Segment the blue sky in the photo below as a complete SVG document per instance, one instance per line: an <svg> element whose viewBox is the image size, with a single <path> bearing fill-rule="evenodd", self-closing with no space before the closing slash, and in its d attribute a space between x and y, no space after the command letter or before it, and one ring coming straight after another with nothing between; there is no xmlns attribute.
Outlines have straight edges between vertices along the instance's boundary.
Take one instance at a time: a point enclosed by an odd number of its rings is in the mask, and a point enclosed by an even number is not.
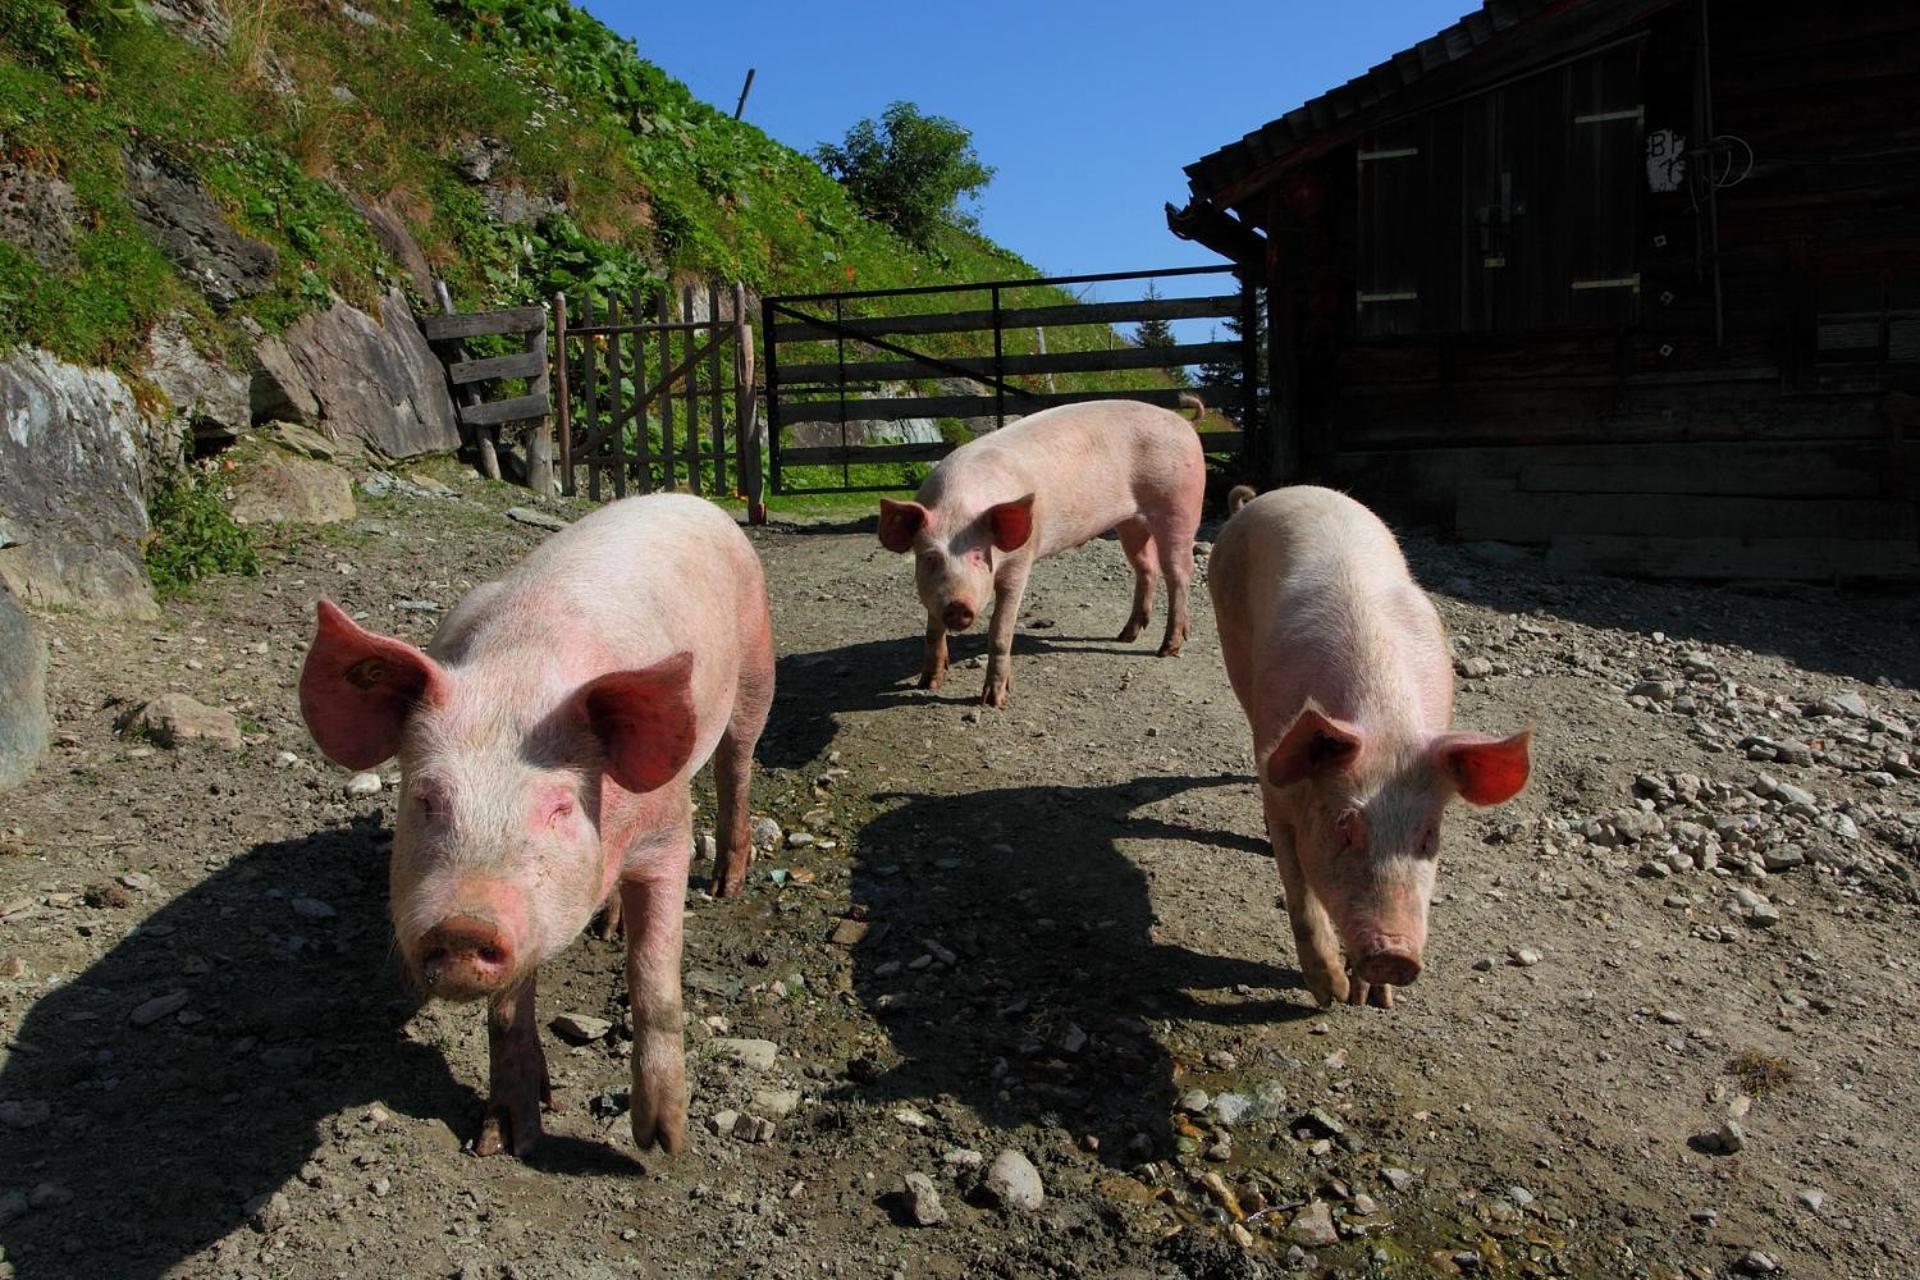
<svg viewBox="0 0 1920 1280"><path fill-rule="evenodd" d="M901 99L969 127L980 157L998 171L978 206L984 231L1052 275L1211 264L1217 257L1167 232L1162 205L1187 198L1182 166L1447 25L1475 6L1474 0L1338 0L1332 3L1195 3L1106 0L1100 3L989 0L963 5L892 2L777 3L766 0L672 4L587 0L586 7L704 100L731 112L748 66L758 69L745 117L788 145L806 151Z"/></svg>

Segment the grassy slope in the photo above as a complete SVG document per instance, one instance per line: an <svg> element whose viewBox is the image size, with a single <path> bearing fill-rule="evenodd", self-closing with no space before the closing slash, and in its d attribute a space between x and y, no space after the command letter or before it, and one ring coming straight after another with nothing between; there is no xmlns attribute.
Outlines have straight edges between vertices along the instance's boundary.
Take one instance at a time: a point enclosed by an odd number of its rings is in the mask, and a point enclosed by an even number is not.
<svg viewBox="0 0 1920 1280"><path fill-rule="evenodd" d="M0 241L0 347L37 342L68 358L136 371L145 332L163 313L185 311L203 348L238 355L242 316L276 330L335 292L365 306L406 275L378 249L352 205L359 198L399 211L464 308L534 301L557 289L652 293L673 269L738 280L761 292L890 287L1037 274L1030 265L981 237L954 229L924 250L861 216L812 160L707 106L585 13L541 0L364 0L371 26L320 0L226 0L235 33L224 53L197 48L147 20L110 16L103 0L0 0L0 162L40 168L71 183L83 208L73 270L55 272ZM142 234L125 199L121 153L131 143L162 150L197 173L235 226L281 250L280 274L270 291L217 315ZM517 229L496 221L455 165L463 146L482 135L507 143L493 180L565 203L565 212ZM1095 326L1049 333L1054 351L1113 345L1111 329ZM1009 305L1066 299L1050 289L1007 299ZM1009 349L1030 350L1034 336L1021 334Z"/></svg>

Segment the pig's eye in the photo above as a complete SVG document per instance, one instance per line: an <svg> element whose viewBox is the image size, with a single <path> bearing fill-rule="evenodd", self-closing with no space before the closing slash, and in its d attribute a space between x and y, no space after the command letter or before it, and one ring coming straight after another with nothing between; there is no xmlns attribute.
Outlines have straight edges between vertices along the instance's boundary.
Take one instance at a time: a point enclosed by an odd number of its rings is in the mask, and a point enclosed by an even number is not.
<svg viewBox="0 0 1920 1280"><path fill-rule="evenodd" d="M446 820L449 806L444 792L437 787L421 786L414 789L411 796L412 803L417 813L423 820L433 823L441 823Z"/></svg>
<svg viewBox="0 0 1920 1280"><path fill-rule="evenodd" d="M548 815L548 826L557 826L571 819L576 811L576 805L570 796L556 800L553 804Z"/></svg>
<svg viewBox="0 0 1920 1280"><path fill-rule="evenodd" d="M1346 809L1335 819L1334 828L1343 848L1350 851L1357 851L1364 848L1367 840L1367 824L1364 814L1357 809Z"/></svg>
<svg viewBox="0 0 1920 1280"><path fill-rule="evenodd" d="M969 558L972 562L983 564L988 560L986 554L982 549L976 548L969 552Z"/></svg>
<svg viewBox="0 0 1920 1280"><path fill-rule="evenodd" d="M1437 856L1438 844L1438 826L1429 826L1422 831L1417 844L1417 856L1424 858L1432 858Z"/></svg>

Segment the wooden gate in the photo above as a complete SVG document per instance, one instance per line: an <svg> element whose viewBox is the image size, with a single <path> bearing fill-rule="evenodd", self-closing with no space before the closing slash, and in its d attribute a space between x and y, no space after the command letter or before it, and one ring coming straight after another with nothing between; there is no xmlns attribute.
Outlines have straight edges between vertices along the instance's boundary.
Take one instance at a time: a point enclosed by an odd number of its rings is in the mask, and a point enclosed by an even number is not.
<svg viewBox="0 0 1920 1280"><path fill-rule="evenodd" d="M1178 277L1232 274L1234 267L1205 267L888 290L769 297L763 300L769 450L775 494L854 492L911 487L910 475L875 465L936 461L978 431L997 429L1011 418L1055 405L1099 399L1136 399L1173 408L1189 388L1176 371L1204 365L1216 375L1216 385L1198 387L1211 409L1239 419L1245 431L1210 419L1199 432L1209 453L1239 453L1257 426L1258 329L1253 290L1243 287L1202 297L1156 297L1152 282ZM1110 327L1117 322L1232 319L1240 333L1228 341L1147 345L1119 340ZM1147 296L1125 301L1072 302L1068 287L1119 281L1147 290Z"/></svg>
<svg viewBox="0 0 1920 1280"><path fill-rule="evenodd" d="M751 327L746 318L744 287L736 283L731 289L682 287L676 315L670 288L648 296L636 288L627 297L582 295L574 312L564 294L553 297L554 357L562 493L576 494L582 468L589 499L675 489L717 497L743 495L756 524L765 518Z"/></svg>

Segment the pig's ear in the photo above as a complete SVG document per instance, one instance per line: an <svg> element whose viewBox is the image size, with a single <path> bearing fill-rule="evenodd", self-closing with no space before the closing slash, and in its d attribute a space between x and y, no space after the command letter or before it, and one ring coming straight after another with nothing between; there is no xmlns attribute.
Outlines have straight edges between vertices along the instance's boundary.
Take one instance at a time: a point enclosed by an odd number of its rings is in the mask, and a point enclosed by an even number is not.
<svg viewBox="0 0 1920 1280"><path fill-rule="evenodd" d="M418 702L436 700L444 694L447 679L441 668L424 653L403 641L365 631L328 600L317 605L317 628L300 676L299 699L302 715L317 745L331 759L348 768L367 769L391 757L397 751L406 719Z"/></svg>
<svg viewBox="0 0 1920 1280"><path fill-rule="evenodd" d="M880 514L878 532L881 543L890 551L901 554L911 549L914 538L929 519L929 511L918 502L903 502L882 498L880 502Z"/></svg>
<svg viewBox="0 0 1920 1280"><path fill-rule="evenodd" d="M1266 775L1273 786L1280 788L1320 775L1349 768L1357 758L1362 746L1362 737L1356 725L1329 717L1319 706L1309 701L1297 716L1267 761Z"/></svg>
<svg viewBox="0 0 1920 1280"><path fill-rule="evenodd" d="M651 791L671 781L690 760L695 746L696 724L691 682L693 654L683 651L648 667L612 672L594 679L574 694L574 705L602 745L608 774L623 788L636 794Z"/></svg>
<svg viewBox="0 0 1920 1280"><path fill-rule="evenodd" d="M1032 535L1034 494L1029 494L1021 498L998 504L988 509L986 516L994 547L1003 552L1012 552L1025 545Z"/></svg>
<svg viewBox="0 0 1920 1280"><path fill-rule="evenodd" d="M1430 749L1436 764L1448 777L1461 797L1478 806L1498 805L1513 797L1526 785L1530 772L1530 730L1524 730L1504 739L1465 733L1448 733L1437 738Z"/></svg>

